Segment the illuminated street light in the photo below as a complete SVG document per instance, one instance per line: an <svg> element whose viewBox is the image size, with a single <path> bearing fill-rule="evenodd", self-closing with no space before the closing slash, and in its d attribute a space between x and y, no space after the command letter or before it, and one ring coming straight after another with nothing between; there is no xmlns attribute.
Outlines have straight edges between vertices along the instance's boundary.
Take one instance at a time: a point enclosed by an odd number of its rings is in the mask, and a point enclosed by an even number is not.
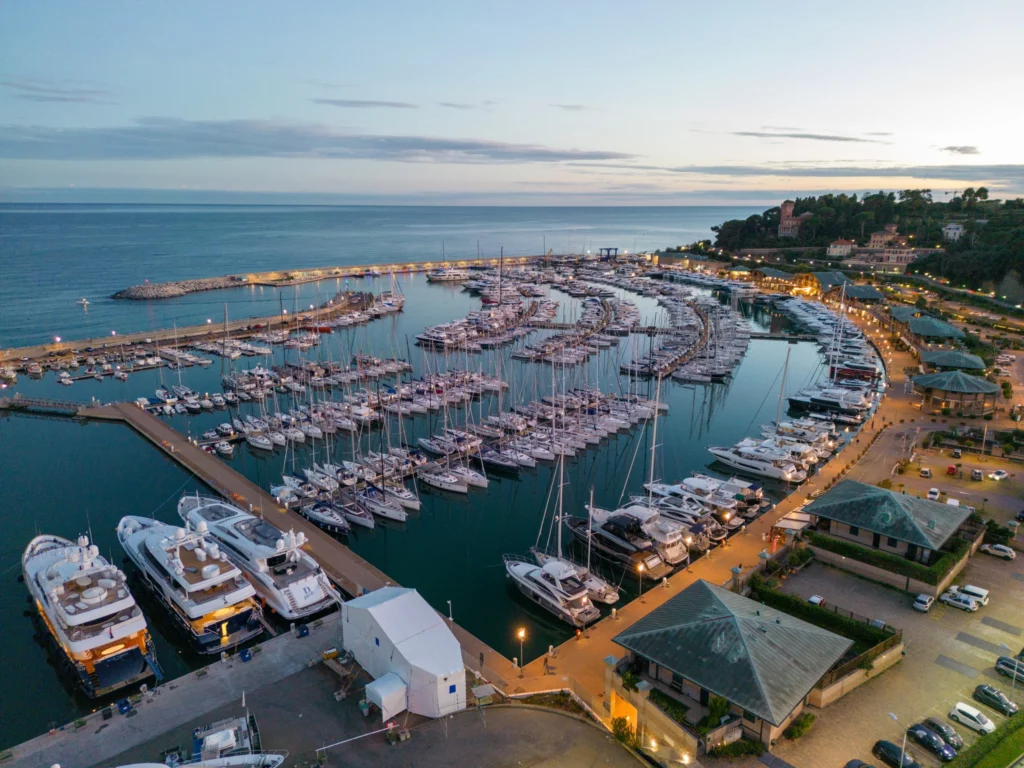
<svg viewBox="0 0 1024 768"><path fill-rule="evenodd" d="M643 581L644 563L638 563L637 567L639 588L639 594L640 602L643 602L643 595L642 591Z"/></svg>
<svg viewBox="0 0 1024 768"><path fill-rule="evenodd" d="M519 661L520 673L520 677L524 676L523 668L524 664L523 651L523 646L526 634L526 628L520 627L516 633L520 643L520 656Z"/></svg>

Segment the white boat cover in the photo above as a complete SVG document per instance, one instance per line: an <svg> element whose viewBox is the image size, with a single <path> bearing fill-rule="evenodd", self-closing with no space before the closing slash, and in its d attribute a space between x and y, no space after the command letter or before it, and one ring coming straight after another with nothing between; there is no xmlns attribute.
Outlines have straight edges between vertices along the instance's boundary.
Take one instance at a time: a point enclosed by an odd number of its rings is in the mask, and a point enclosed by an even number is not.
<svg viewBox="0 0 1024 768"><path fill-rule="evenodd" d="M380 708L385 722L407 709L407 687L404 681L395 673L391 672L375 680L366 686L365 691L366 699Z"/></svg>
<svg viewBox="0 0 1024 768"><path fill-rule="evenodd" d="M465 669L460 645L444 619L412 588L384 587L343 604L342 644L345 649L353 653L358 663L376 680L394 672L407 687L407 707L409 712L430 717L439 717L466 708Z"/></svg>

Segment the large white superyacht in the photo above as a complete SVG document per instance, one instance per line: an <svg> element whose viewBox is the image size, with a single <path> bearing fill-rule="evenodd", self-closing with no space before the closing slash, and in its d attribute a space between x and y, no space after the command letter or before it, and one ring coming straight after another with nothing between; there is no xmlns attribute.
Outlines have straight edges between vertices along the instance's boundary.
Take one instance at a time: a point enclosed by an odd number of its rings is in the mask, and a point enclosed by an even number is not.
<svg viewBox="0 0 1024 768"><path fill-rule="evenodd" d="M205 535L188 527L182 528L144 517L126 516L118 524L117 533L120 543L152 591L168 605L174 619L192 641L199 653L217 653L234 647L259 635L264 630L260 620L261 609L255 599L255 589L217 544Z"/></svg>
<svg viewBox="0 0 1024 768"><path fill-rule="evenodd" d="M75 542L54 535L41 535L32 539L22 557L24 579L40 617L68 667L87 696L94 698L103 696L151 677L162 678L145 619L126 583L125 574L100 556L98 548L83 535Z"/></svg>
<svg viewBox="0 0 1024 768"><path fill-rule="evenodd" d="M231 560L241 568L264 602L283 618L290 621L299 620L332 607L341 602L341 598L315 560L300 548L306 543L306 535L292 531L284 532L267 522L222 500L197 495L185 495L178 502L178 514L197 531L216 539Z"/></svg>

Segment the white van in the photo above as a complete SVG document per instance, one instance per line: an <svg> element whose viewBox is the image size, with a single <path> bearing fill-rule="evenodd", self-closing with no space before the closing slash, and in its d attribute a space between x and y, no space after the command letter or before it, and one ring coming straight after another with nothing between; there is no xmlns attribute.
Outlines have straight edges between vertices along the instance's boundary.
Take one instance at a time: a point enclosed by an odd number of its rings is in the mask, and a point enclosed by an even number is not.
<svg viewBox="0 0 1024 768"><path fill-rule="evenodd" d="M954 585L949 587L948 592L955 594L960 594L975 600L980 606L987 606L989 602L989 591L972 585L965 585L961 587Z"/></svg>
<svg viewBox="0 0 1024 768"><path fill-rule="evenodd" d="M973 730L985 734L995 731L995 724L976 708L962 702L957 702L949 713L949 718L955 722L960 723Z"/></svg>

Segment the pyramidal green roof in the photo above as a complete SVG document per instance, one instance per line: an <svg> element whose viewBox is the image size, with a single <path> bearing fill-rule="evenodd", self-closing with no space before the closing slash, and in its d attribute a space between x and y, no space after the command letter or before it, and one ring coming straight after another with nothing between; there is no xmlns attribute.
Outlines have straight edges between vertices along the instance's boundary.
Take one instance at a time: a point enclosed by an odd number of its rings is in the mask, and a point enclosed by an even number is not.
<svg viewBox="0 0 1024 768"><path fill-rule="evenodd" d="M800 620L725 589L701 580L696 582L614 638L614 642L655 663L775 725L783 722L819 680L845 653L852 641Z"/></svg>
<svg viewBox="0 0 1024 768"><path fill-rule="evenodd" d="M822 290L826 292L835 286L846 284L852 284L852 280L843 273L838 271L822 271L813 273L821 286Z"/></svg>
<svg viewBox="0 0 1024 768"><path fill-rule="evenodd" d="M944 371L913 377L914 387L919 387L964 394L993 394L1000 391L1000 386L985 379L967 374L961 371Z"/></svg>
<svg viewBox="0 0 1024 768"><path fill-rule="evenodd" d="M986 367L984 361L978 356L956 350L925 350L921 352L921 360L936 367L957 368L965 368L975 370L982 370Z"/></svg>
<svg viewBox="0 0 1024 768"><path fill-rule="evenodd" d="M918 314L926 315L928 314L916 307L910 306L905 306L895 305L890 307L890 313L899 322L906 322Z"/></svg>
<svg viewBox="0 0 1024 768"><path fill-rule="evenodd" d="M931 550L939 550L970 514L965 506L958 507L850 480L845 480L804 508L804 512L890 537Z"/></svg>
<svg viewBox="0 0 1024 768"><path fill-rule="evenodd" d="M960 339L964 338L964 333L959 329L946 322L930 316L923 316L909 319L908 324L910 331L916 335L928 338L934 338L949 339L951 338Z"/></svg>

